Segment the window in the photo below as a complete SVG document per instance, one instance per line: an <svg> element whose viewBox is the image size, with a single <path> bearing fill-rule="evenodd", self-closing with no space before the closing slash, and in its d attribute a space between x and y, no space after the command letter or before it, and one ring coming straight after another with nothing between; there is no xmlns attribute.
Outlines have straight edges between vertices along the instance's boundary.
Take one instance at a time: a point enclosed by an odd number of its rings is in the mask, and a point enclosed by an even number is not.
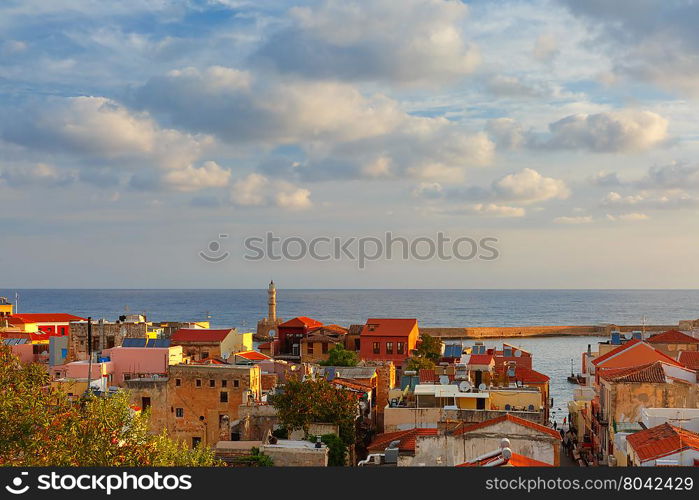
<svg viewBox="0 0 699 500"><path fill-rule="evenodd" d="M404 343L402 342L397 342L397 354L404 354L405 349L404 347Z"/></svg>
<svg viewBox="0 0 699 500"><path fill-rule="evenodd" d="M236 388L240 387L239 386L239 380L233 380L233 386Z"/></svg>
<svg viewBox="0 0 699 500"><path fill-rule="evenodd" d="M60 327L60 333L61 335L65 335L66 331L65 332L65 327Z"/></svg>
<svg viewBox="0 0 699 500"><path fill-rule="evenodd" d="M228 392L226 391L221 391L220 396L220 402L223 403L228 403Z"/></svg>
<svg viewBox="0 0 699 500"><path fill-rule="evenodd" d="M223 379L225 380L221 380L221 387L227 387L227 380Z"/></svg>
<svg viewBox="0 0 699 500"><path fill-rule="evenodd" d="M314 346L312 342L308 342L307 345L307 354L312 355L314 352Z"/></svg>
<svg viewBox="0 0 699 500"><path fill-rule="evenodd" d="M210 379L209 382L209 387L214 388L216 385L216 381L214 379Z"/></svg>
<svg viewBox="0 0 699 500"><path fill-rule="evenodd" d="M201 437L195 437L192 437L192 448L196 448L200 445L201 441Z"/></svg>
<svg viewBox="0 0 699 500"><path fill-rule="evenodd" d="M143 397L141 398L142 402L142 409L145 410L151 406L151 398L149 397Z"/></svg>
<svg viewBox="0 0 699 500"><path fill-rule="evenodd" d="M326 342L322 344L322 353L325 354L328 352L328 342L327 344Z"/></svg>
<svg viewBox="0 0 699 500"><path fill-rule="evenodd" d="M358 338L356 339L355 340L355 351L360 351L361 344L361 340Z"/></svg>
<svg viewBox="0 0 699 500"><path fill-rule="evenodd" d="M386 345L386 354L393 354L393 342L387 342Z"/></svg>
<svg viewBox="0 0 699 500"><path fill-rule="evenodd" d="M182 408L176 408L175 410L175 414L176 418L183 418L184 416L184 409Z"/></svg>
<svg viewBox="0 0 699 500"><path fill-rule="evenodd" d="M61 377L61 373L59 372L55 372L55 378L59 378Z"/></svg>
<svg viewBox="0 0 699 500"><path fill-rule="evenodd" d="M377 342L373 342L373 354L380 354L380 344Z"/></svg>
<svg viewBox="0 0 699 500"><path fill-rule="evenodd" d="M202 351L201 355L201 359L208 359L209 357L209 352L207 351Z"/></svg>
<svg viewBox="0 0 699 500"><path fill-rule="evenodd" d="M181 379L177 378L176 377L175 382L176 387L180 387L181 385Z"/></svg>
<svg viewBox="0 0 699 500"><path fill-rule="evenodd" d="M200 379L196 379L195 382L195 387L200 388L202 385L202 380Z"/></svg>

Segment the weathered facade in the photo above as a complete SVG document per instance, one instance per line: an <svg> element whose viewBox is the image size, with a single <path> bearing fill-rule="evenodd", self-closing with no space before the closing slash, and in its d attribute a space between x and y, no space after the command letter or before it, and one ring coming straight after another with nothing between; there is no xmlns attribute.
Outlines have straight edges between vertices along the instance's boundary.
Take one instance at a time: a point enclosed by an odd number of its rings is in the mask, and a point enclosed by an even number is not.
<svg viewBox="0 0 699 500"><path fill-rule="evenodd" d="M111 322L101 319L92 323L92 338L93 342L92 353L99 353L103 350L118 346L122 344L124 338L146 338L148 324L144 322L135 323L125 322ZM67 361L72 361L87 360L88 356L87 329L88 321L70 322L68 356Z"/></svg>

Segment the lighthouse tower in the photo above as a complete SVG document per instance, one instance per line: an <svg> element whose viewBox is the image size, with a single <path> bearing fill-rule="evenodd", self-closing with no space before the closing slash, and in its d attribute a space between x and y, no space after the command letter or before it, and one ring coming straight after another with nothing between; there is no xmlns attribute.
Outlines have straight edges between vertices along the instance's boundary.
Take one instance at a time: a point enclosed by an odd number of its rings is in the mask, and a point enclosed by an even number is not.
<svg viewBox="0 0 699 500"><path fill-rule="evenodd" d="M278 325L282 323L282 319L277 317L276 308L276 287L273 281L271 281L268 287L268 313L267 317L258 321L255 339L259 341L265 341L270 340L277 335L278 329L277 330Z"/></svg>

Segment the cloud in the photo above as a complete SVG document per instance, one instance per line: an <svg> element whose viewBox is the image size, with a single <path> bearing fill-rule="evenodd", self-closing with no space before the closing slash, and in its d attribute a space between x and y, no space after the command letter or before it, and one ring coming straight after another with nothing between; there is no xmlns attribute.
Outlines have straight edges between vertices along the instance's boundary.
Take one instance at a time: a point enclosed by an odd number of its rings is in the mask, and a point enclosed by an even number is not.
<svg viewBox="0 0 699 500"><path fill-rule="evenodd" d="M647 176L637 183L642 187L649 189L686 189L699 188L699 164L688 164L680 162L675 162L667 165L650 167Z"/></svg>
<svg viewBox="0 0 699 500"><path fill-rule="evenodd" d="M566 117L549 125L551 135L545 142L544 147L555 149L572 149L587 150L595 152L627 152L644 151L660 144L666 139L668 123L666 119L655 113L646 111L626 110L619 110L592 114L581 113Z"/></svg>
<svg viewBox="0 0 699 500"><path fill-rule="evenodd" d="M305 78L346 80L376 80L397 83L425 83L432 84L447 81L473 72L480 60L478 49L463 38L463 22L469 11L467 4L456 1L428 0L405 0L398 2L387 0L326 0L315 6L290 8L288 15L291 25L273 35L250 60L266 64L280 72L295 74Z"/></svg>
<svg viewBox="0 0 699 500"><path fill-rule="evenodd" d="M604 47L613 61L615 73L633 80L641 79L669 90L692 96L699 96L699 32L696 28L699 24L699 10L694 2L681 0L654 1L620 0L609 2L599 0L582 2L575 0L561 0L575 14L588 21L591 34L599 45Z"/></svg>
<svg viewBox="0 0 699 500"><path fill-rule="evenodd" d="M112 162L136 161L150 160L162 168L184 168L198 157L202 146L210 142L210 138L183 133L176 130L162 128L146 113L134 113L113 100L102 97L73 97L69 98L56 98L17 113L13 121L2 128L5 139L30 149L53 153L78 155L88 158Z"/></svg>
<svg viewBox="0 0 699 500"><path fill-rule="evenodd" d="M402 110L397 102L380 94L365 96L351 85L329 81L313 82L294 80L269 81L261 77L229 75L220 67L216 71L188 69L153 78L133 95L134 103L186 130L214 135L231 144L272 148L288 145L298 146L307 157L301 161L276 159L262 166L266 175L285 175L304 182L343 178L394 178L404 176L428 179L460 179L465 168L489 164L493 159L495 145L484 132L465 130L463 126L444 118L413 116Z"/></svg>
<svg viewBox="0 0 699 500"><path fill-rule="evenodd" d="M626 213L622 214L615 215L607 214L607 219L611 221L640 221L649 219L648 215L641 213Z"/></svg>
<svg viewBox="0 0 699 500"><path fill-rule="evenodd" d="M493 183L493 189L496 195L502 199L509 200L514 200L524 203L533 203L555 198L564 199L570 195L570 192L564 181L557 179L542 176L539 172L529 168L525 168L519 172L507 175L498 180Z"/></svg>
<svg viewBox="0 0 699 500"><path fill-rule="evenodd" d="M527 136L522 126L515 119L505 117L489 120L486 125L486 131L495 141L498 147L502 149L517 149L522 146L527 142Z"/></svg>
<svg viewBox="0 0 699 500"><path fill-rule="evenodd" d="M495 203L478 203L472 204L464 205L446 210L442 210L441 213L453 215L474 215L500 217L522 217L526 215L526 211L523 207L518 207L494 204Z"/></svg>
<svg viewBox="0 0 699 500"><path fill-rule="evenodd" d="M682 191L674 190L659 194L643 191L637 194L624 196L617 192L610 192L602 202L602 206L607 207L621 208L634 207L638 209L653 210L664 210L695 209L699 208L699 198L690 195Z"/></svg>
<svg viewBox="0 0 699 500"><path fill-rule="evenodd" d="M204 188L219 187L223 187L228 186L231 175L231 170L223 168L213 161L207 161L201 167L196 167L189 165L183 169L167 171L163 176L163 183L172 188L179 191L196 191Z"/></svg>
<svg viewBox="0 0 699 500"><path fill-rule="evenodd" d="M591 184L598 186L608 187L615 186L619 186L623 184L619 177L617 173L613 172L609 173L607 172L601 171L594 174L589 180Z"/></svg>
<svg viewBox="0 0 699 500"><path fill-rule="evenodd" d="M77 176L75 171L63 171L56 168L55 166L43 163L39 163L31 165L0 167L0 179L12 187L37 186L64 186L74 182Z"/></svg>
<svg viewBox="0 0 699 500"><path fill-rule="evenodd" d="M560 216L562 217L557 217L552 221L557 224L575 225L582 224L588 224L593 222L593 218L590 216Z"/></svg>
<svg viewBox="0 0 699 500"><path fill-rule="evenodd" d="M532 54L535 59L541 62L549 62L555 58L559 52L558 42L554 36L550 34L542 34L536 39Z"/></svg>
<svg viewBox="0 0 699 500"><path fill-rule="evenodd" d="M230 193L230 199L233 204L239 206L275 206L288 209L297 210L310 208L312 204L310 197L310 191L287 182L274 180L257 173L252 173L235 182Z"/></svg>
<svg viewBox="0 0 699 500"><path fill-rule="evenodd" d="M497 97L530 98L543 96L547 93L546 89L530 85L524 82L518 77L510 75L494 75L486 81L486 88L489 92Z"/></svg>

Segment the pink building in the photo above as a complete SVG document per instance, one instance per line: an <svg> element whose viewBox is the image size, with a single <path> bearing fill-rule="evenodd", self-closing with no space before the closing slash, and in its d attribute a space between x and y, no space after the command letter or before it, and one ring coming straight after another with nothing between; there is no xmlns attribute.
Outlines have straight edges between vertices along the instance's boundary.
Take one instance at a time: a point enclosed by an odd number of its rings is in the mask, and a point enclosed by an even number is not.
<svg viewBox="0 0 699 500"><path fill-rule="evenodd" d="M160 348L156 347L116 347L102 351L103 356L110 358L110 362L113 367L113 383L118 386L122 386L125 380L137 378L149 378L155 376L167 376L171 355L171 348L167 347Z"/></svg>

